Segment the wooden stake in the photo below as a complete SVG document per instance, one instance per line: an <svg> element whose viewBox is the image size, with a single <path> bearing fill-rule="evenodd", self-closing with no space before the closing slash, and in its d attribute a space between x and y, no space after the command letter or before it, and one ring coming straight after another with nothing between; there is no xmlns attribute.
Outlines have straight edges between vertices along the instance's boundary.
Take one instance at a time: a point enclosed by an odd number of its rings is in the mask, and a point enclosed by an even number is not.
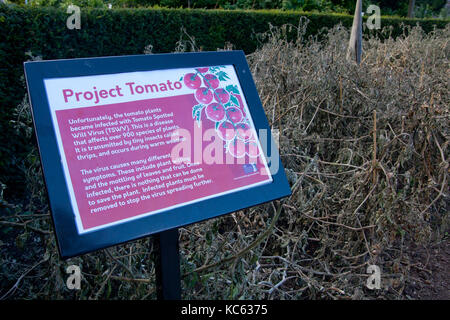
<svg viewBox="0 0 450 320"><path fill-rule="evenodd" d="M354 17L350 40L347 53L347 59L350 60L354 58L359 65L361 61L362 49L362 0L357 0Z"/></svg>
<svg viewBox="0 0 450 320"><path fill-rule="evenodd" d="M373 177L373 183L375 186L377 179L377 172L376 168L377 162L377 131L376 120L377 122L376 114L376 110L374 110L373 113L373 159L372 163Z"/></svg>
<svg viewBox="0 0 450 320"><path fill-rule="evenodd" d="M343 114L343 90L342 77L339 77L339 86L340 102L340 113Z"/></svg>

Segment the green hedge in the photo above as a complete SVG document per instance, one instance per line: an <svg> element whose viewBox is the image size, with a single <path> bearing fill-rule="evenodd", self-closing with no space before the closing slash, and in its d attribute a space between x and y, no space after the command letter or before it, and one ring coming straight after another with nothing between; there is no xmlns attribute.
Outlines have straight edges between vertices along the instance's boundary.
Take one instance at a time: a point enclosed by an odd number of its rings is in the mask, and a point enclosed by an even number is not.
<svg viewBox="0 0 450 320"><path fill-rule="evenodd" d="M10 186L15 185L20 173L16 167L30 146L30 141L21 141L21 137L15 137L9 122L12 117L12 110L22 99L25 93L22 79L23 75L23 62L27 60L26 51L46 59L52 59L137 54L143 53L145 47L149 44L153 45L153 52L171 52L180 38L180 31L183 26L189 35L195 37L197 45L204 50L216 50L223 47L226 42L232 43L236 49L241 49L250 54L260 45L254 35L268 30L270 24L279 26L288 23L297 25L301 16L306 16L310 21L307 31L309 35L317 34L324 26L329 28L339 23L350 28L353 18L348 15L273 11L205 10L173 9L81 9L81 30L69 30L66 26L66 20L69 15L65 11L53 8L27 7L0 5L0 105L2 109L0 115L0 129L3 135L0 141L0 181ZM448 21L390 18L384 17L381 26L392 25L394 36L401 32L401 23L412 25L419 23L425 31L431 31L434 27L443 28ZM11 143L4 137L12 137L16 143Z"/></svg>

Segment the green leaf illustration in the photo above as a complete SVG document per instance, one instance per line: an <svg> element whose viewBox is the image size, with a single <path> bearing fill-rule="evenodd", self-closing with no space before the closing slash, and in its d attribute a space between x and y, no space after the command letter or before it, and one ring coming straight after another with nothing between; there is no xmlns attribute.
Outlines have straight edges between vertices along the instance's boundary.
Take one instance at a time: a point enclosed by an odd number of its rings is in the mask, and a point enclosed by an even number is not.
<svg viewBox="0 0 450 320"><path fill-rule="evenodd" d="M231 107L234 105L230 102L227 103L223 106L226 108Z"/></svg>
<svg viewBox="0 0 450 320"><path fill-rule="evenodd" d="M228 92L237 94L239 95L240 93L238 88L237 85L227 85L229 86L225 86L227 87L225 88Z"/></svg>
<svg viewBox="0 0 450 320"><path fill-rule="evenodd" d="M239 107L240 105L238 100L234 95L230 95L230 100L235 106Z"/></svg>
<svg viewBox="0 0 450 320"><path fill-rule="evenodd" d="M203 109L204 105L200 104L193 106L192 113L193 120L194 119L196 119L197 115L197 113L200 113L201 115L201 110Z"/></svg>
<svg viewBox="0 0 450 320"><path fill-rule="evenodd" d="M225 81L229 79L230 79L228 75L226 75L228 74L222 71L220 71L216 73L217 76L220 81Z"/></svg>

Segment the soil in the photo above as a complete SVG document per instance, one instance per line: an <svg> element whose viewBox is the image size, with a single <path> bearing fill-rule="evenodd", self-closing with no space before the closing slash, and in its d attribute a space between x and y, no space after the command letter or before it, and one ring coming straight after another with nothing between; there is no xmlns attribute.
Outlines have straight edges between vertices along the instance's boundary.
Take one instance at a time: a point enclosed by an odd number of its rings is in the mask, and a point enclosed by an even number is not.
<svg viewBox="0 0 450 320"><path fill-rule="evenodd" d="M412 299L425 300L450 300L450 240L446 240L429 248L419 247L414 247L410 248L411 268L409 279L407 281L404 293Z"/></svg>

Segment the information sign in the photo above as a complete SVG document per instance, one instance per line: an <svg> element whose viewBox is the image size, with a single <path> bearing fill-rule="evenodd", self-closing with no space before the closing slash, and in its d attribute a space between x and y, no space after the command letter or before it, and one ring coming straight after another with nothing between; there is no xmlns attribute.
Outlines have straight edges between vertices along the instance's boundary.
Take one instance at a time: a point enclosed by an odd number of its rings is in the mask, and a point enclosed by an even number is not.
<svg viewBox="0 0 450 320"><path fill-rule="evenodd" d="M24 64L33 116L51 209L61 255L69 257L193 223L289 195L290 191L268 124L244 55L241 51L130 56L30 62Z"/></svg>

